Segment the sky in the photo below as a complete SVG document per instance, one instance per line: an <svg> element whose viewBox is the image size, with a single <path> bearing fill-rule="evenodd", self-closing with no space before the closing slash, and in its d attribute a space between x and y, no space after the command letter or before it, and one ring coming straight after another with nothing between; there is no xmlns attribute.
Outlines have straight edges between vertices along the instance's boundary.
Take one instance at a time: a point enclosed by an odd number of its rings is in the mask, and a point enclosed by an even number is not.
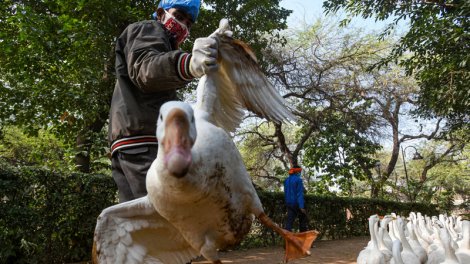
<svg viewBox="0 0 470 264"><path fill-rule="evenodd" d="M289 28L297 28L301 27L304 23L311 24L316 20L325 16L323 12L324 11L322 5L324 0L283 0L280 2L280 6L293 11L287 20ZM352 19L351 24L352 26L364 29L365 32L378 31L380 32L388 23L392 21L391 19L384 21L380 21L376 22L373 18L369 19L365 19L359 17ZM342 11L340 14L335 14L336 17L338 17L338 21L346 17ZM406 23L403 22L398 24L398 31L406 27Z"/></svg>

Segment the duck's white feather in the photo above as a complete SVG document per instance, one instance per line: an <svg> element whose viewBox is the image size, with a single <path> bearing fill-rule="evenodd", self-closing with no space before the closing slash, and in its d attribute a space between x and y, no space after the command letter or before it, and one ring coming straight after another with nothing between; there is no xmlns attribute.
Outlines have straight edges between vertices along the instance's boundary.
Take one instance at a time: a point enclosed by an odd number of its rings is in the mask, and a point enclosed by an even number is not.
<svg viewBox="0 0 470 264"><path fill-rule="evenodd" d="M295 120L295 118L287 107L283 97L278 93L262 71L257 62L255 55L248 45L231 37L231 33L227 19L222 19L219 28L213 35L219 39L219 52L218 57L219 65L219 69L217 73L209 73L207 77L200 80L198 90L198 100L197 107L202 108L210 114L213 123L229 132L234 131L239 125L244 115L244 110L249 110L261 117L277 122L291 120ZM210 86L216 88L209 91L203 86ZM204 100L204 97L211 97L211 101ZM206 81L211 83L204 84Z"/></svg>
<svg viewBox="0 0 470 264"><path fill-rule="evenodd" d="M466 220L462 221L461 220L462 227L461 225L460 229L462 232L462 238L459 242L459 248L456 252L457 257L461 263L470 263L470 221Z"/></svg>
<svg viewBox="0 0 470 264"><path fill-rule="evenodd" d="M190 259L197 257L200 254L190 246L173 226L155 210L154 206L149 201L147 197L143 197L135 200L119 204L109 207L102 211L98 218L94 236L96 254L98 263L176 263L186 264ZM147 246L152 244L152 248Z"/></svg>
<svg viewBox="0 0 470 264"><path fill-rule="evenodd" d="M178 178L170 174L164 165L164 148L159 146L159 152L149 171L147 178L147 188L149 198L164 218L170 219L172 223L191 246L210 260L217 260L217 250L239 242L250 229L254 216L263 212L261 203L247 173L239 152L228 134L222 129L205 120L206 114L200 114L196 109L195 118L197 137L191 151L192 159L191 167L184 177ZM187 111L189 105L179 102L171 102L162 106L163 120L165 120L165 113L174 109L181 109Z"/></svg>

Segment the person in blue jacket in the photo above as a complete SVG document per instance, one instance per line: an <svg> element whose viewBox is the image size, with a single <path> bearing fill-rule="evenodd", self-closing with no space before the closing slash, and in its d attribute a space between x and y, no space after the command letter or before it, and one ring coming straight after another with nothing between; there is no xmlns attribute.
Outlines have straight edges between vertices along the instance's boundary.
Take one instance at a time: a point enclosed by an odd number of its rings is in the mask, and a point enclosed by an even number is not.
<svg viewBox="0 0 470 264"><path fill-rule="evenodd" d="M289 171L289 177L284 181L284 185L285 201L287 209L287 219L285 227L286 230L291 231L294 223L297 217L299 218L299 231L302 232L307 231L307 218L304 199L304 188L301 176L302 169L298 166L293 166Z"/></svg>

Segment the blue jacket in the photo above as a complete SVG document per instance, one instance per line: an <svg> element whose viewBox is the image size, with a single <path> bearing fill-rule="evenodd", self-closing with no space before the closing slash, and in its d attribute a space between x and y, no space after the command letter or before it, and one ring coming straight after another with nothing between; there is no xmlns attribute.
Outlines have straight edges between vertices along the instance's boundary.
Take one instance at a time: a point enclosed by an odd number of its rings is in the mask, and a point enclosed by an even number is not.
<svg viewBox="0 0 470 264"><path fill-rule="evenodd" d="M300 208L305 208L304 205L304 197L303 190L304 192L303 183L299 173L295 174L291 174L284 182L285 201L287 206L297 206Z"/></svg>

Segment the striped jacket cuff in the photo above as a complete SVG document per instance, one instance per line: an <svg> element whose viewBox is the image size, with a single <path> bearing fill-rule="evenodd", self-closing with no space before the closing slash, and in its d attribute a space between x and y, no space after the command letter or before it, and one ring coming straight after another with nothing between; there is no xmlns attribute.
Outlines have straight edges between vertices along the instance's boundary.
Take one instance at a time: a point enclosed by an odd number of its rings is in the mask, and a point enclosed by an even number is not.
<svg viewBox="0 0 470 264"><path fill-rule="evenodd" d="M188 53L183 53L179 56L177 64L177 70L179 77L185 81L191 81L194 77L191 75L189 67L190 62L192 55Z"/></svg>
<svg viewBox="0 0 470 264"><path fill-rule="evenodd" d="M156 136L152 136L148 135L150 136L141 136L129 137L120 139L113 142L111 146L111 155L113 155L117 150L127 148L145 145L156 145L158 144Z"/></svg>

